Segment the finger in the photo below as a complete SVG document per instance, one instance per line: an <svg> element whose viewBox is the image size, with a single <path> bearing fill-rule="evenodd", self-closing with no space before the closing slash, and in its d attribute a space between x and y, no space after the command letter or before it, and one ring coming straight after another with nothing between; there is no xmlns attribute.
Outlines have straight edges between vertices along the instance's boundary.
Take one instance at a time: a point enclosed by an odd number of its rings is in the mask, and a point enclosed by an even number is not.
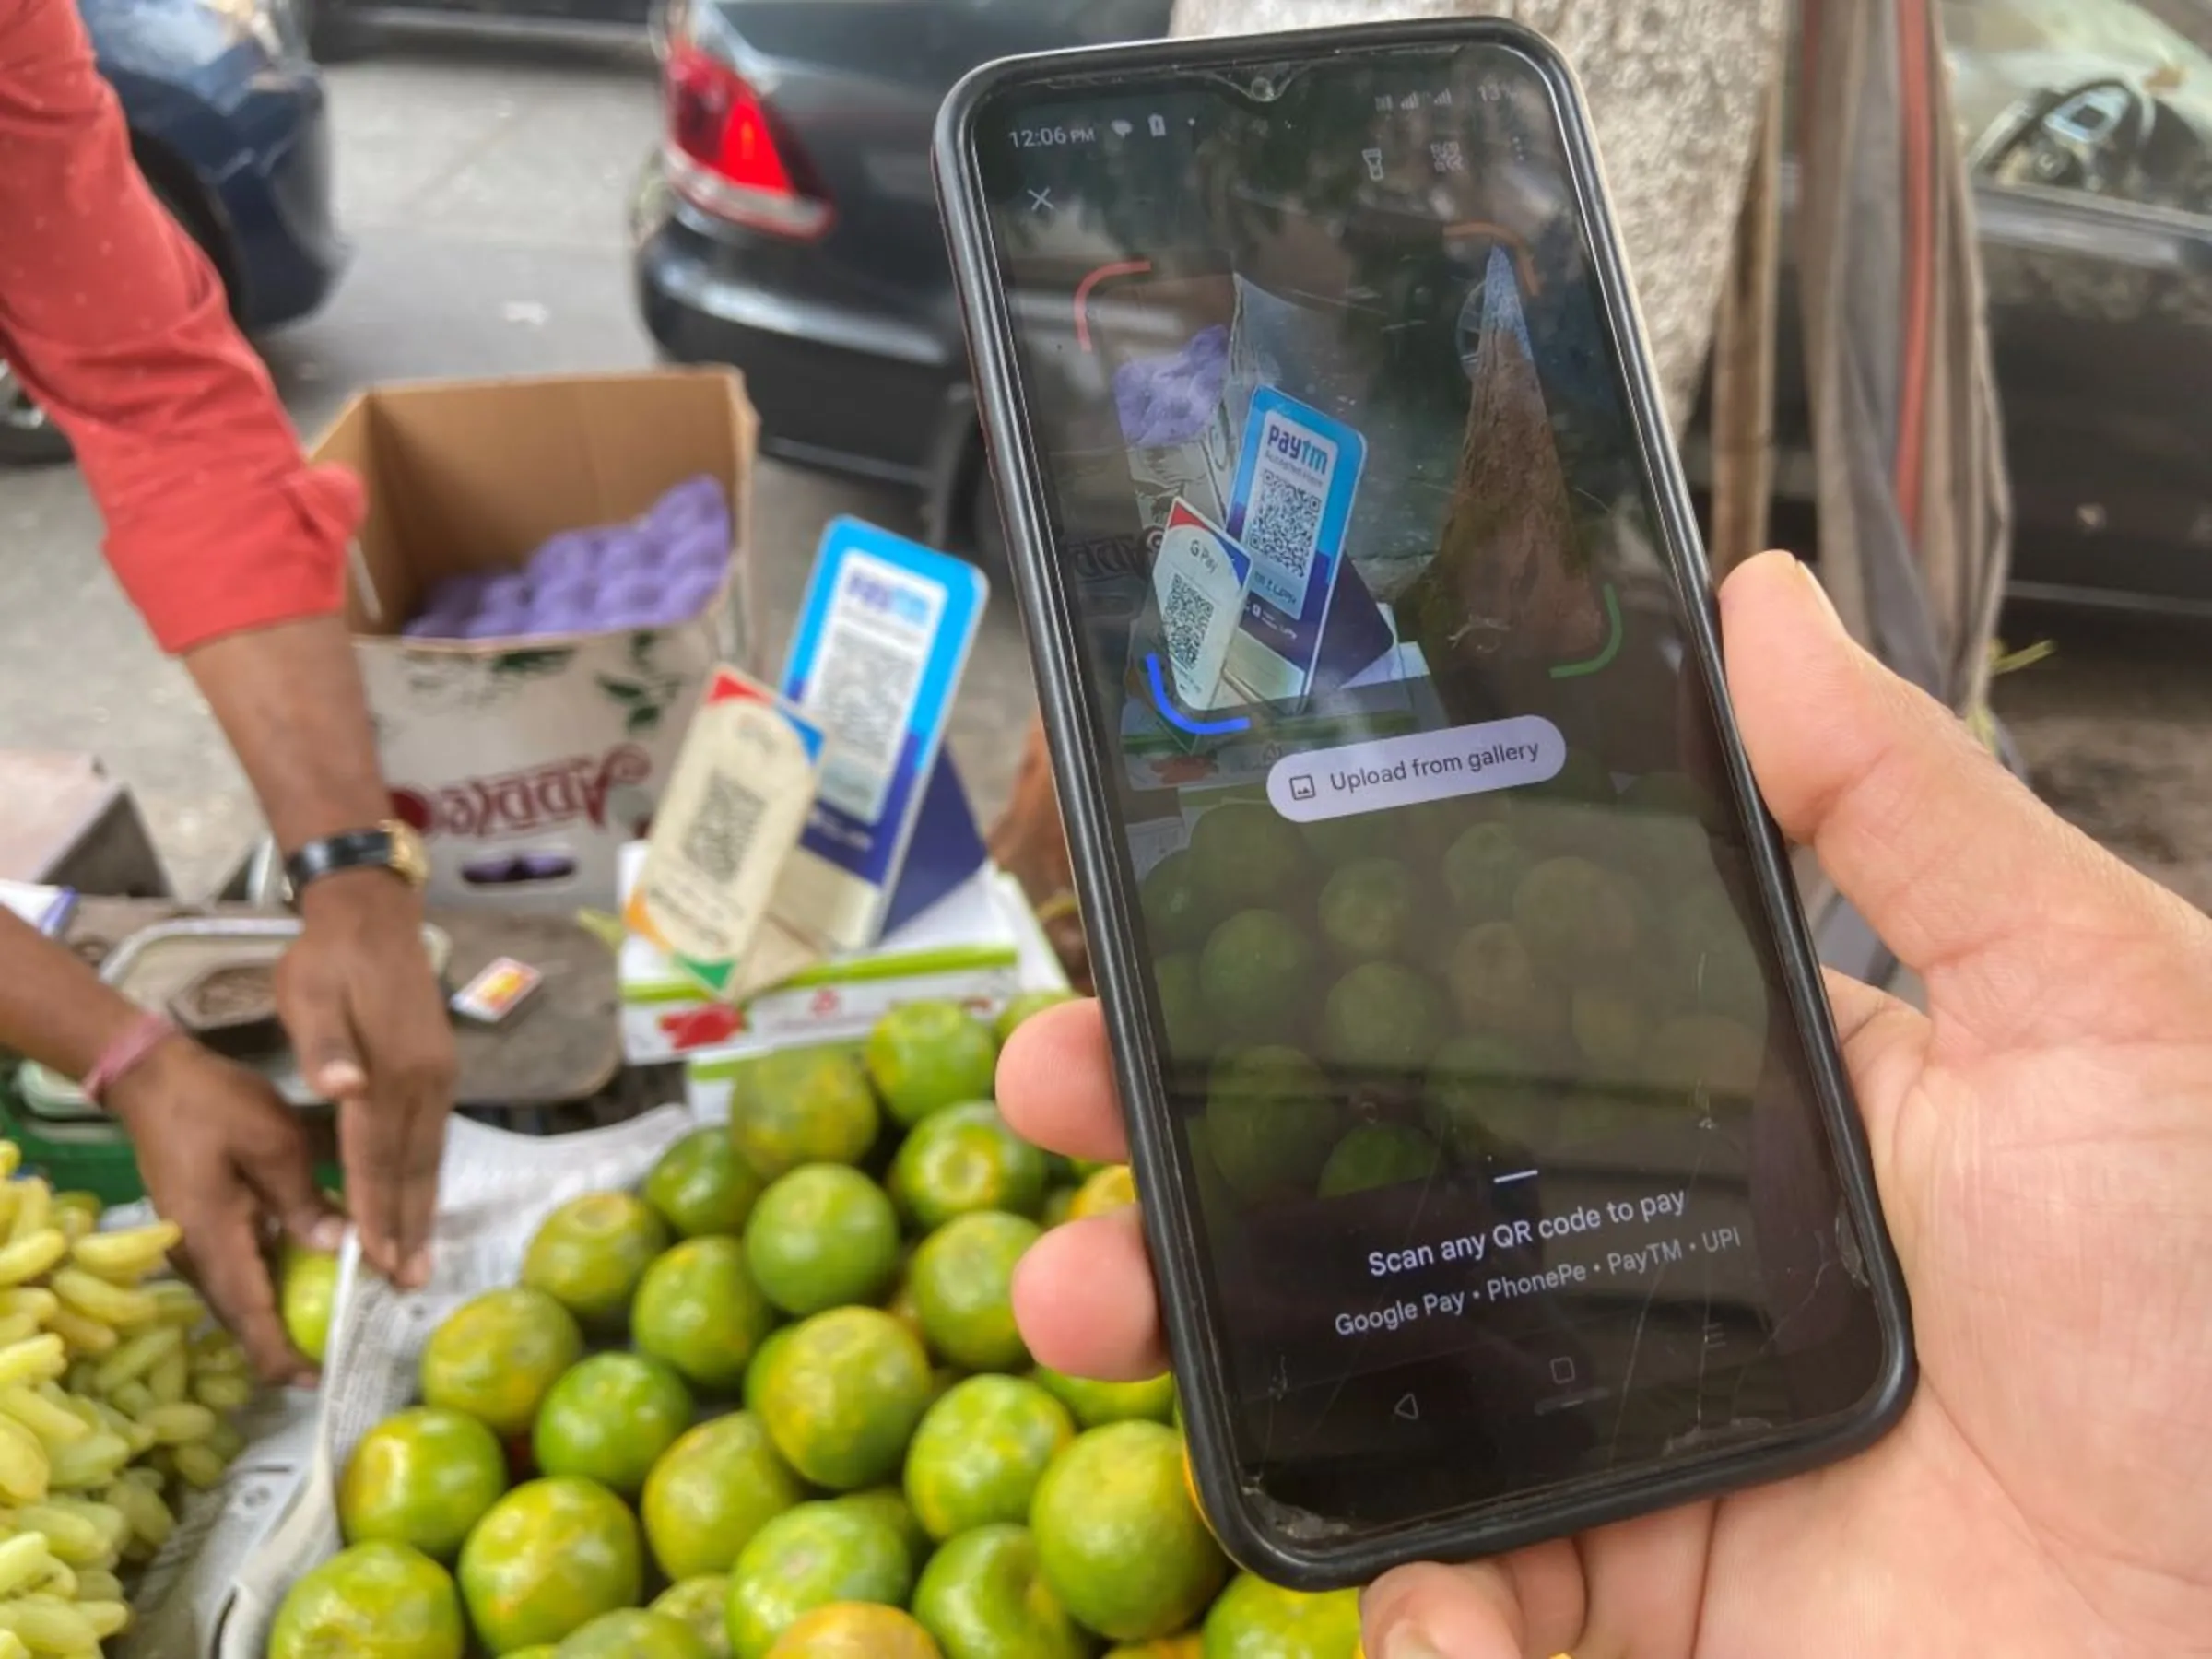
<svg viewBox="0 0 2212 1659"><path fill-rule="evenodd" d="M362 1252L373 1268L395 1284L401 1283L405 1261L398 1249L398 1197L406 1159L405 1126L374 1098L351 1100L340 1107L338 1128L340 1157L346 1174L347 1205L359 1236Z"/></svg>
<svg viewBox="0 0 2212 1659"><path fill-rule="evenodd" d="M1127 1161L1128 1145L1114 1082L1102 1013L1096 1000L1056 1005L1031 1017L1018 1028L999 1058L996 1093L1003 1114L1018 1134L1035 1144L1066 1156L1105 1162Z"/></svg>
<svg viewBox="0 0 2212 1659"><path fill-rule="evenodd" d="M315 1092L326 1100L341 1104L360 1097L368 1088L368 1072L356 1037L344 980L307 966L296 953L288 955L279 966L277 987L280 1014L301 1075Z"/></svg>
<svg viewBox="0 0 2212 1659"><path fill-rule="evenodd" d="M2167 931L2181 902L2126 868L2041 806L1937 702L1888 672L1848 637L1812 575L1787 554L1769 554L1743 565L1724 586L1721 599L1729 681L1755 773L1768 805L1790 838L1814 848L1825 871L1889 947L1925 980L1939 1012L1988 1044L2017 1034L2018 1023L2096 1001L2101 1035L2122 1036L2127 1003L2078 970L2083 939L2094 936L2107 959L2115 935Z"/></svg>
<svg viewBox="0 0 2212 1659"><path fill-rule="evenodd" d="M1032 1356L1044 1365L1075 1376L1111 1382L1136 1382L1159 1376L1169 1369L1154 1282L1136 1210L1131 1208L1075 1221L1052 1230L1029 1250L1018 1266L1012 1288L1017 1322Z"/></svg>
<svg viewBox="0 0 2212 1659"><path fill-rule="evenodd" d="M412 1087L406 1110L403 1162L397 1205L397 1232L394 1246L401 1263L399 1281L403 1288L418 1288L429 1281L431 1270L429 1245L434 1222L445 1135L450 1112L452 1079L450 1069L419 1078Z"/></svg>
<svg viewBox="0 0 2212 1659"><path fill-rule="evenodd" d="M1377 1659L1531 1659L1563 1652L1581 1631L1583 1596L1581 1571L1572 1545L1562 1541L1491 1561L1459 1567L1424 1564L1395 1570L1372 1583L1362 1597L1362 1651Z"/></svg>
<svg viewBox="0 0 2212 1659"><path fill-rule="evenodd" d="M207 1218L197 1226L185 1224L193 1262L201 1287L221 1321L238 1339L259 1375L268 1383L311 1383L316 1376L312 1366L292 1347L285 1332L267 1265L260 1251L253 1213L241 1194L233 1201L203 1212Z"/></svg>
<svg viewBox="0 0 2212 1659"><path fill-rule="evenodd" d="M334 1254L342 1245L345 1224L316 1185L305 1135L287 1114L284 1134L271 1135L266 1144L242 1150L240 1160L244 1176L267 1211L294 1242L312 1250Z"/></svg>

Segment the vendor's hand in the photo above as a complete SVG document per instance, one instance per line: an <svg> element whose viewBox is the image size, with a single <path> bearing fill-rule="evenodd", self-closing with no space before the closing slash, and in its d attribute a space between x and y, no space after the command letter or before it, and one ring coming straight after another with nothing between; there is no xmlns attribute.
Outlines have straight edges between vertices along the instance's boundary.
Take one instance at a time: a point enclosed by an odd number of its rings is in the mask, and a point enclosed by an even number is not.
<svg viewBox="0 0 2212 1659"><path fill-rule="evenodd" d="M280 1012L303 1074L318 1094L337 1103L347 1204L370 1265L404 1288L418 1288L429 1274L429 1242L455 1070L453 1034L443 996L424 948L420 899L387 871L364 869L324 877L301 893L302 936L283 958L276 982Z"/></svg>
<svg viewBox="0 0 2212 1659"><path fill-rule="evenodd" d="M1759 782L1772 810L1929 989L1930 1016L1836 978L1830 986L1890 1223L1912 1288L1924 1380L1901 1425L1865 1454L1819 1473L1470 1566L1406 1568L1377 1582L1364 1599L1365 1652L1374 1659L1494 1659L1571 1652L1579 1659L1987 1653L2018 1655L2204 1652L2212 1625L2212 923L2066 828L1980 750L1947 713L1857 650L1795 561L1771 555L1743 567L1722 594L1730 682ZM1015 1286L1023 1332L1040 1362L1081 1374L1124 1379L1158 1371L1166 1360L1144 1244L1131 1211L1058 1229L1030 1253ZM1015 1127L1060 1152L1100 1159L1126 1156L1097 1008L1072 1004L1023 1025L1001 1065L1001 1100Z"/></svg>
<svg viewBox="0 0 2212 1659"><path fill-rule="evenodd" d="M182 1230L182 1253L217 1313L240 1340L259 1373L270 1382L310 1382L315 1369L288 1341L264 1249L273 1230L312 1250L335 1251L345 1225L324 1204L313 1179L308 1143L298 1118L264 1078L179 1035L166 1040L111 1086L105 1102L130 1135L149 1197L159 1214Z"/></svg>

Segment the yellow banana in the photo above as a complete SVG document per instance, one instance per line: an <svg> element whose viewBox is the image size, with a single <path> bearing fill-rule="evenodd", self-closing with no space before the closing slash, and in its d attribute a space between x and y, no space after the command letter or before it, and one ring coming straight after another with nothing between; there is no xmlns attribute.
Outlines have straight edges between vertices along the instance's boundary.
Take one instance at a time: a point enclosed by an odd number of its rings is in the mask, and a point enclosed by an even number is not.
<svg viewBox="0 0 2212 1659"><path fill-rule="evenodd" d="M190 1381L188 1362L180 1345L163 1353L146 1378L147 1385L157 1405L173 1405L185 1401Z"/></svg>
<svg viewBox="0 0 2212 1659"><path fill-rule="evenodd" d="M0 1142L0 1181L5 1181L13 1176L21 1164L21 1147L13 1141Z"/></svg>
<svg viewBox="0 0 2212 1659"><path fill-rule="evenodd" d="M156 1300L143 1289L121 1288L78 1267L61 1267L53 1272L49 1284L65 1304L88 1317L122 1330L151 1323L160 1311Z"/></svg>
<svg viewBox="0 0 2212 1659"><path fill-rule="evenodd" d="M207 1446L201 1443L184 1443L171 1449L177 1476L197 1489L208 1490L222 1483L228 1464Z"/></svg>
<svg viewBox="0 0 2212 1659"><path fill-rule="evenodd" d="M52 1187L43 1178L30 1177L12 1182L16 1202L7 1234L7 1241L11 1243L24 1241L52 1225Z"/></svg>
<svg viewBox="0 0 2212 1659"><path fill-rule="evenodd" d="M199 1403L218 1413L237 1411L250 1404L253 1394L253 1385L242 1377L218 1373L199 1376L194 1380L192 1393Z"/></svg>
<svg viewBox="0 0 2212 1659"><path fill-rule="evenodd" d="M47 1541L41 1533L19 1531L0 1543L0 1597L5 1597L43 1578L52 1558Z"/></svg>
<svg viewBox="0 0 2212 1659"><path fill-rule="evenodd" d="M14 1503L37 1503L47 1498L51 1484L51 1465L48 1453L34 1434L12 1418L0 1416L0 1496Z"/></svg>
<svg viewBox="0 0 2212 1659"><path fill-rule="evenodd" d="M48 1331L66 1344L69 1352L75 1355L96 1358L112 1350L120 1338L113 1328L97 1320L87 1317L71 1308L62 1306L45 1319Z"/></svg>
<svg viewBox="0 0 2212 1659"><path fill-rule="evenodd" d="M209 1310L198 1292L189 1283L177 1279L162 1279L144 1287L159 1307L157 1318L160 1324L174 1325L187 1331L195 1329L209 1317Z"/></svg>
<svg viewBox="0 0 2212 1659"><path fill-rule="evenodd" d="M29 1314L0 1315L0 1347L5 1347L39 1335L39 1322Z"/></svg>
<svg viewBox="0 0 2212 1659"><path fill-rule="evenodd" d="M109 1558L110 1552L104 1533L85 1518L50 1504L30 1504L17 1512L17 1526L43 1535L54 1559L73 1567L99 1565Z"/></svg>
<svg viewBox="0 0 2212 1659"><path fill-rule="evenodd" d="M67 1240L58 1228L47 1226L25 1238L14 1239L0 1248L0 1286L18 1286L46 1274L64 1259L68 1250Z"/></svg>
<svg viewBox="0 0 2212 1659"><path fill-rule="evenodd" d="M0 1630L0 1659L34 1659L32 1652L13 1630Z"/></svg>
<svg viewBox="0 0 2212 1659"><path fill-rule="evenodd" d="M53 1202L53 1221L73 1242L97 1230L104 1207L96 1194L79 1191L55 1193Z"/></svg>
<svg viewBox="0 0 2212 1659"><path fill-rule="evenodd" d="M97 1624L77 1608L50 1594L30 1594L0 1603L0 1629L12 1632L34 1653L57 1655L74 1659L78 1655L97 1655L100 1634Z"/></svg>
<svg viewBox="0 0 2212 1659"><path fill-rule="evenodd" d="M62 1336L49 1333L18 1341L0 1349L0 1385L48 1380L60 1376L66 1366Z"/></svg>
<svg viewBox="0 0 2212 1659"><path fill-rule="evenodd" d="M81 1441L88 1436L92 1430L74 1413L56 1405L30 1387L16 1384L0 1389L0 1410L30 1430L47 1447Z"/></svg>
<svg viewBox="0 0 2212 1659"><path fill-rule="evenodd" d="M0 1317L11 1317L27 1314L41 1322L60 1307L59 1300L52 1291L39 1288L18 1286L0 1291Z"/></svg>
<svg viewBox="0 0 2212 1659"><path fill-rule="evenodd" d="M108 1391L107 1398L111 1404L134 1420L142 1420L145 1415L155 1404L150 1391L142 1380L134 1379Z"/></svg>
<svg viewBox="0 0 2212 1659"><path fill-rule="evenodd" d="M121 1632L130 1625L133 1616L127 1604L118 1597L96 1598L83 1595L80 1574L79 1598L75 1604L75 1610L90 1624L98 1639L104 1639Z"/></svg>
<svg viewBox="0 0 2212 1659"><path fill-rule="evenodd" d="M66 1491L83 1491L106 1486L116 1478L133 1456L132 1443L112 1430L103 1430L80 1441L57 1446L49 1457L52 1488Z"/></svg>
<svg viewBox="0 0 2212 1659"><path fill-rule="evenodd" d="M157 1443L178 1448L206 1441L217 1427L218 1420L213 1412L194 1402L148 1406L147 1410L135 1414L142 1425L153 1433Z"/></svg>
<svg viewBox="0 0 2212 1659"><path fill-rule="evenodd" d="M118 1480L103 1494L107 1502L124 1516L132 1535L125 1551L136 1547L150 1554L163 1547L175 1528L175 1518L159 1490L137 1480Z"/></svg>
<svg viewBox="0 0 2212 1659"><path fill-rule="evenodd" d="M75 1241L69 1253L79 1266L106 1279L128 1278L133 1284L166 1265L168 1253L182 1241L182 1230L176 1224L164 1221L144 1227L107 1232L93 1232Z"/></svg>
<svg viewBox="0 0 2212 1659"><path fill-rule="evenodd" d="M182 1362L182 1335L176 1326L157 1324L124 1340L100 1360L92 1372L94 1392L108 1395L125 1383L145 1378L166 1356L174 1355Z"/></svg>
<svg viewBox="0 0 2212 1659"><path fill-rule="evenodd" d="M111 1570L87 1569L76 1571L77 1594L82 1601L121 1601L125 1598L120 1578Z"/></svg>

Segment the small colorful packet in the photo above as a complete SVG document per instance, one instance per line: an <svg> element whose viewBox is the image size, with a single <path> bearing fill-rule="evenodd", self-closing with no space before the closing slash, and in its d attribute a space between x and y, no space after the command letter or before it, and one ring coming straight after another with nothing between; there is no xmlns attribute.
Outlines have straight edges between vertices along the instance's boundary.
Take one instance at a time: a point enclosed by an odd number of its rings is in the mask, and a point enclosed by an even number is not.
<svg viewBox="0 0 2212 1659"><path fill-rule="evenodd" d="M450 1008L459 1017L479 1024L494 1026L503 1022L537 990L543 982L543 974L533 967L513 958L502 956L492 960L450 998Z"/></svg>

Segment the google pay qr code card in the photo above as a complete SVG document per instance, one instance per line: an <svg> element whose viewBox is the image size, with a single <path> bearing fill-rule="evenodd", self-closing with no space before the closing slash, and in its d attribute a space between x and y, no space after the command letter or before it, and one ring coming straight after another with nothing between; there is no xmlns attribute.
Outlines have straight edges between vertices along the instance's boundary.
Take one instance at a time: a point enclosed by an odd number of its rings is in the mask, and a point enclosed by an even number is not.
<svg viewBox="0 0 2212 1659"><path fill-rule="evenodd" d="M715 995L735 997L807 964L819 953L803 949L774 921L782 905L780 888L814 803L825 745L823 733L765 688L727 667L719 667L711 680L685 739L649 836L645 860L623 916L630 930L665 949L683 971Z"/></svg>
<svg viewBox="0 0 2212 1659"><path fill-rule="evenodd" d="M817 797L795 857L789 892L816 931L840 952L868 948L877 942L909 853L962 675L987 599L988 584L975 566L855 518L840 518L827 526L781 686L784 700L822 731L825 746Z"/></svg>
<svg viewBox="0 0 2212 1659"><path fill-rule="evenodd" d="M1180 500L1171 508L1153 565L1154 597L1159 609L1160 639L1171 669L1176 697L1185 709L1206 712L1223 705L1222 675L1244 605L1252 560L1222 529Z"/></svg>

